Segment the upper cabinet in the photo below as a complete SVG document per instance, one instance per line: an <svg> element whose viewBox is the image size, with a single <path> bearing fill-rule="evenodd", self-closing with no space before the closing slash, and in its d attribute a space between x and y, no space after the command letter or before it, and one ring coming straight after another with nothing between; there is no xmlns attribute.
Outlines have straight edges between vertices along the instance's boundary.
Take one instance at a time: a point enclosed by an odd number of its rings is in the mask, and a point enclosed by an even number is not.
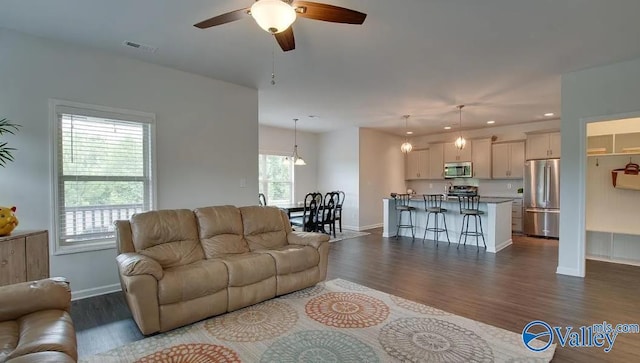
<svg viewBox="0 0 640 363"><path fill-rule="evenodd" d="M560 158L561 154L561 136L560 132L552 132L554 133L531 134L527 136L526 145L526 160L538 159Z"/></svg>
<svg viewBox="0 0 640 363"><path fill-rule="evenodd" d="M492 147L491 139L480 139L472 140L471 143L473 152L472 155L472 159L473 177L479 179L491 179L491 161L492 163L491 153Z"/></svg>
<svg viewBox="0 0 640 363"><path fill-rule="evenodd" d="M405 159L406 163L405 172L405 180L428 179L429 169L429 150L424 149L422 150L415 150L406 154Z"/></svg>
<svg viewBox="0 0 640 363"><path fill-rule="evenodd" d="M498 143L492 145L492 175L494 179L523 179L525 156L525 147L524 142L518 141L520 142Z"/></svg>
<svg viewBox="0 0 640 363"><path fill-rule="evenodd" d="M429 168L428 179L444 179L444 144L431 144L429 147Z"/></svg>
<svg viewBox="0 0 640 363"><path fill-rule="evenodd" d="M472 147L471 142L467 142L467 145L460 151L455 145L455 143L447 143L443 144L444 146L444 162L453 162L472 161Z"/></svg>

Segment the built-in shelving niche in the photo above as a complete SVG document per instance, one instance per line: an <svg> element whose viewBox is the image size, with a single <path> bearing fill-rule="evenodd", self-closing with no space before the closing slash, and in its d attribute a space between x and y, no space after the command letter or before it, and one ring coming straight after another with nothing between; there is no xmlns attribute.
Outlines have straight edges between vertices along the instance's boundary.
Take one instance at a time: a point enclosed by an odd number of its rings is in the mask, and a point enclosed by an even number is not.
<svg viewBox="0 0 640 363"><path fill-rule="evenodd" d="M612 134L605 134L601 133L587 137L587 151L588 157L587 166L586 221L586 257L589 259L628 264L640 266L640 224L637 219L640 214L640 192L636 191L616 189L612 186L611 175L611 170L624 167L629 162L640 163L640 132L623 132ZM614 128L618 128L622 125L618 123ZM600 129L604 128L605 121Z"/></svg>

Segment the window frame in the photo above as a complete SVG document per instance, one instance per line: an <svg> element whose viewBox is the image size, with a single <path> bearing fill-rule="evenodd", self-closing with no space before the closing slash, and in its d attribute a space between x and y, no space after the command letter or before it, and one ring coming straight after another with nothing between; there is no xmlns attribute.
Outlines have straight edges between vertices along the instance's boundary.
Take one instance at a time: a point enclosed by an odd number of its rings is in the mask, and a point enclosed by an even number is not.
<svg viewBox="0 0 640 363"><path fill-rule="evenodd" d="M291 156L283 152L279 152L263 150L259 150L258 159L259 157L258 169L258 178L259 190L262 183L276 182L274 181L265 181L261 180L260 165L260 159L264 156L271 156L288 157L290 166L291 174L291 178L290 182L291 186L291 200L290 204L295 204L295 165L293 165L293 161L291 160ZM278 204L274 204L269 200L268 191L264 194L267 196L267 205L272 206L279 206ZM281 206L286 205L284 204L280 204Z"/></svg>
<svg viewBox="0 0 640 363"><path fill-rule="evenodd" d="M49 99L50 143L50 177L51 183L50 200L51 218L50 235L53 240L52 247L53 255L59 255L116 248L115 238L92 241L83 241L74 245L62 244L60 237L60 207L58 202L60 195L60 181L59 169L62 158L62 154L59 149L59 113L73 114L72 110L77 110L79 115L141 123L147 124L149 129L149 138L148 145L143 145L144 158L149 160L145 161L146 168L145 173L150 173L150 177L117 177L118 182L127 179L139 179L144 178L143 183L148 184L149 192L149 209L154 209L157 204L157 176L155 114L151 113L89 104L56 99ZM80 178L90 181L94 177L88 176ZM78 176L73 178L78 181Z"/></svg>

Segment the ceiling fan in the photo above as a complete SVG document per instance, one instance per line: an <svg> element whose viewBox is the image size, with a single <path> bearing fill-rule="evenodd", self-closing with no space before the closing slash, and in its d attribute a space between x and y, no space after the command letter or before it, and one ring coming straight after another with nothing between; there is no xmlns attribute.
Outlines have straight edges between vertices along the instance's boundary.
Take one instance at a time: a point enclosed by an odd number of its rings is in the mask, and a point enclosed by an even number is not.
<svg viewBox="0 0 640 363"><path fill-rule="evenodd" d="M298 16L311 19L337 23L362 24L367 15L360 12L328 4L305 1L289 0L256 0L252 7L240 9L207 19L194 25L196 28L205 29L242 19L248 16L253 17L257 24L266 31L274 35L283 52L295 49L295 41L293 31L291 26Z"/></svg>

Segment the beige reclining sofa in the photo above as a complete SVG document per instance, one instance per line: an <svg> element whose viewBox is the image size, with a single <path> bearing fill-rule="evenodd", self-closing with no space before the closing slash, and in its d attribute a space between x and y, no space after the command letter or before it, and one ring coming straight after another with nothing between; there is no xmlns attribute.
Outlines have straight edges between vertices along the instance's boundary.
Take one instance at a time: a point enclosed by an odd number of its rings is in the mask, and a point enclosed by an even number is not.
<svg viewBox="0 0 640 363"><path fill-rule="evenodd" d="M53 278L29 282L19 283L0 287L0 362L13 363L64 363L77 362L77 346L75 330L69 313L71 297L70 290L65 280L61 278Z"/></svg>
<svg viewBox="0 0 640 363"><path fill-rule="evenodd" d="M118 253L117 260L122 288L135 321L143 334L168 331L212 316L236 310L274 297L312 286L326 278L329 243L329 236L316 233L294 232L285 213L274 207L251 206L238 208L233 206L215 206L188 210L184 209L152 211L136 214L129 220L116 221Z"/></svg>

